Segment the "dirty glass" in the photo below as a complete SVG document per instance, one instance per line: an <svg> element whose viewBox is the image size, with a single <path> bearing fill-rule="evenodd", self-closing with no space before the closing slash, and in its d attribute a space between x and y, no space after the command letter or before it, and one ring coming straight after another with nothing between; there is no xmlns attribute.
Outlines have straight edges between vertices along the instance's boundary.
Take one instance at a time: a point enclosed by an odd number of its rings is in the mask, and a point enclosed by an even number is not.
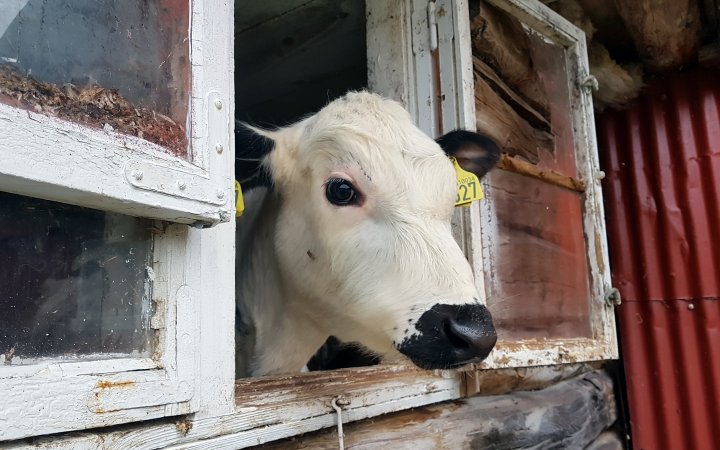
<svg viewBox="0 0 720 450"><path fill-rule="evenodd" d="M497 169L488 175L489 193L493 200L493 230L487 230L489 249L492 261L487 284L488 302L500 339L510 340L540 338L564 338L591 337L589 301L589 275L582 219L582 195L524 176Z"/></svg>
<svg viewBox="0 0 720 450"><path fill-rule="evenodd" d="M574 143L572 101L578 92L570 88L577 83L573 80L565 48L534 32L519 20L483 1L479 10L471 12L475 83L478 100L478 128L491 135L509 155L542 167L554 170L573 177L577 174Z"/></svg>
<svg viewBox="0 0 720 450"><path fill-rule="evenodd" d="M74 0L69 2L50 0L2 0L0 4L0 102L74 122L109 133L119 133L151 142L176 155L188 155L188 112L190 80L188 0L127 1L123 0Z"/></svg>
<svg viewBox="0 0 720 450"><path fill-rule="evenodd" d="M78 356L96 353L145 354L149 351L149 319L151 308L148 268L151 256L151 221L142 219L0 192L0 358L7 364L21 364L38 357Z"/></svg>

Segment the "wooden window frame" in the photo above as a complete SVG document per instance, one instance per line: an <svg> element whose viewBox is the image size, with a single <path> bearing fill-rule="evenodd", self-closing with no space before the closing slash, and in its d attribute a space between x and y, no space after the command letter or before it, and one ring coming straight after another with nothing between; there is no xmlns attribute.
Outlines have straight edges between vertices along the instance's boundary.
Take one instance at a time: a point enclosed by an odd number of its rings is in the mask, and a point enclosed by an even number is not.
<svg viewBox="0 0 720 450"><path fill-rule="evenodd" d="M564 48L567 61L571 109L570 113L573 123L577 176L585 185L583 205L583 230L586 247L586 257L590 274L590 295L588 299L592 337L564 338L544 338L508 341L500 340L490 356L478 368L526 367L614 359L618 358L613 302L607 301L611 289L611 280L601 187L602 173L599 166L591 91L591 80L584 32L538 1L530 0L483 0L506 12L551 42ZM441 54L445 52L443 68L452 67L450 72L441 74L441 90L446 102L442 105L443 128L447 130L459 127L472 130L476 128L472 54L468 10L451 7L459 3L448 0L437 0L438 6L461 16L453 22L445 15L439 23ZM483 266L493 267L490 252L493 207L491 191L486 201L477 204L462 212L457 221L467 254L472 263L479 290L485 292L485 280L488 275ZM485 189L490 188L485 180Z"/></svg>
<svg viewBox="0 0 720 450"><path fill-rule="evenodd" d="M198 395L210 374L201 373L197 357L201 344L200 329L218 330L232 336L232 317L210 321L200 314L202 308L211 308L214 300L233 304L234 274L234 203L232 169L234 147L231 138L233 111L232 4L219 0L189 0L191 75L191 147L189 160L170 155L160 147L137 138L94 129L0 103L0 146L5 149L0 174L0 190L135 216L160 219L153 234L153 262L147 273L152 282L153 313L149 323L155 344L152 355L141 357L101 353L79 357L40 358L27 364L0 366L0 441L127 423L194 412L204 406ZM214 355L232 361L232 346ZM226 371L228 384L232 383L232 369ZM213 268L216 257L222 259L221 267ZM178 189L178 180L185 181L185 190ZM228 221L210 230L198 229ZM213 380L223 373L214 372ZM139 170L143 177L134 177Z"/></svg>

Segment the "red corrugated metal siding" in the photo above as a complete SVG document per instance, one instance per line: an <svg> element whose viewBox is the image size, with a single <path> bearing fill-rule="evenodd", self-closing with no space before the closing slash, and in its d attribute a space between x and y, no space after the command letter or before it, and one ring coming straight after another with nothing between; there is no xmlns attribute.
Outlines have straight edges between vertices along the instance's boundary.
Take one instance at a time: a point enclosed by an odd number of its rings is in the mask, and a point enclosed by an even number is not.
<svg viewBox="0 0 720 450"><path fill-rule="evenodd" d="M637 450L720 450L720 72L705 70L678 75L652 83L630 108L621 112L608 112L598 116L598 138L603 168L607 173L605 193L613 282L621 291L623 302L617 312L627 385L633 446Z"/></svg>

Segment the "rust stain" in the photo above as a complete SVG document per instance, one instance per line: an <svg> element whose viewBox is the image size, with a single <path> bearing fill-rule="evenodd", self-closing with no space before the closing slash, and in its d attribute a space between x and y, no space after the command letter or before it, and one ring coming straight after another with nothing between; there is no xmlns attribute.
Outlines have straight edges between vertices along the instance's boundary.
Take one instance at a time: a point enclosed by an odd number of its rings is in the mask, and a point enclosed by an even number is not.
<svg viewBox="0 0 720 450"><path fill-rule="evenodd" d="M186 436L193 426L193 424L190 420L186 419L181 419L183 420L178 420L175 424L177 431L181 433L184 436Z"/></svg>
<svg viewBox="0 0 720 450"><path fill-rule="evenodd" d="M102 380L97 382L96 388L102 389L119 388L124 388L131 387L135 385L135 381L118 381L118 382Z"/></svg>
<svg viewBox="0 0 720 450"><path fill-rule="evenodd" d="M595 247L596 261L600 273L605 273L605 265L603 257L602 246L602 239L600 235L596 232L594 240Z"/></svg>

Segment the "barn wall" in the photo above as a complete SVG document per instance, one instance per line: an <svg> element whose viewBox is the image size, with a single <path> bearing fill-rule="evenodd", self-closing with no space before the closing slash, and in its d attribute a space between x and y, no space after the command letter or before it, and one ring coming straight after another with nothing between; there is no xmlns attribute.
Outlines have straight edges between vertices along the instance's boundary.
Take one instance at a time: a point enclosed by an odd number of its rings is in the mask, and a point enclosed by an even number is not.
<svg viewBox="0 0 720 450"><path fill-rule="evenodd" d="M608 112L598 117L598 135L603 167L607 174L604 186L614 287L619 287L623 302L617 310L621 345L625 369L633 445L635 450L720 449L720 338L720 125L720 74L706 69L677 75L652 83L638 100L624 112Z"/></svg>

